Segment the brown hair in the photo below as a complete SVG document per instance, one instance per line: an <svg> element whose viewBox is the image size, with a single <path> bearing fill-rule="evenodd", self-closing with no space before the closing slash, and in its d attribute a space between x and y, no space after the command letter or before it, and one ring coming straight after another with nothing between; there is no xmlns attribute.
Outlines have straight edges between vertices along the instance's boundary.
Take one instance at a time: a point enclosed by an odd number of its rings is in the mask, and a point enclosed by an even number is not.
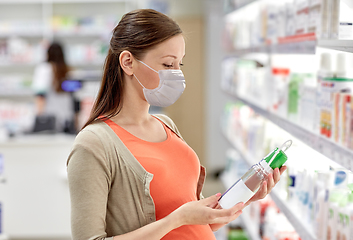
<svg viewBox="0 0 353 240"><path fill-rule="evenodd" d="M92 123L98 117L104 115L108 118L115 116L120 112L122 106L122 102L124 82L123 79L124 73L120 65L119 57L121 52L125 50L129 51L136 59L140 59L145 55L147 51L166 40L174 36L183 33L176 22L167 16L161 13L151 9L141 9L132 11L124 15L116 27L114 28L107 57L105 58L104 70L100 89L89 118L83 128Z"/></svg>
<svg viewBox="0 0 353 240"><path fill-rule="evenodd" d="M53 82L55 91L58 92L63 92L62 86L61 86L66 77L68 71L68 67L65 62L63 50L60 44L58 43L52 43L49 47L47 51L47 62L51 63L53 65L54 77Z"/></svg>

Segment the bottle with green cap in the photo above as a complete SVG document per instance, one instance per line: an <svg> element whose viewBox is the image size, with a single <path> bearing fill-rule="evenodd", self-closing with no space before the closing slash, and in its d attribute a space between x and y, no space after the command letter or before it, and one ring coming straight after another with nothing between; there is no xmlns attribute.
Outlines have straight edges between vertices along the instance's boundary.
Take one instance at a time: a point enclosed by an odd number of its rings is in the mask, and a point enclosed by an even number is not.
<svg viewBox="0 0 353 240"><path fill-rule="evenodd" d="M265 157L264 157L263 161L264 159L269 165L272 169L279 168L286 162L288 158L286 154L285 153L286 150L291 146L292 142L293 141L289 140L282 145L281 149L277 148L277 147Z"/></svg>
<svg viewBox="0 0 353 240"><path fill-rule="evenodd" d="M219 203L222 208L227 209L232 207L239 202L246 203L259 189L262 183L273 170L274 169L282 166L287 159L287 157L284 152L291 146L292 141L290 140L283 144L280 150L277 148L258 163L253 165L245 174L223 193L219 200Z"/></svg>

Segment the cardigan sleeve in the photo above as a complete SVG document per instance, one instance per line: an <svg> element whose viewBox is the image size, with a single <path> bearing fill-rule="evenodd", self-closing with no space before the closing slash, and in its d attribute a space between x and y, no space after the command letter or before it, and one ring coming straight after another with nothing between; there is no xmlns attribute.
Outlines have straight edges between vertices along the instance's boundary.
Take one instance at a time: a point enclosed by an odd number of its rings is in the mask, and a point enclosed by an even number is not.
<svg viewBox="0 0 353 240"><path fill-rule="evenodd" d="M106 215L107 203L111 182L111 173L108 162L104 152L104 147L98 137L92 132L83 130L77 136L71 153L68 158L67 165L69 186L71 201L71 228L73 240L90 240L113 239L111 238L106 238L107 235L105 231L106 225Z"/></svg>

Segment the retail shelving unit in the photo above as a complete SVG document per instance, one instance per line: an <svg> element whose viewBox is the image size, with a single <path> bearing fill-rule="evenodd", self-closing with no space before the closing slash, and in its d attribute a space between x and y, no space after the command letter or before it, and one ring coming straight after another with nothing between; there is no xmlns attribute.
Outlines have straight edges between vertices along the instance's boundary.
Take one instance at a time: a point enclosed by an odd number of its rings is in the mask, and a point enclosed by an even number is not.
<svg viewBox="0 0 353 240"><path fill-rule="evenodd" d="M239 101L253 109L257 114L261 115L293 136L299 139L305 144L314 150L319 152L340 165L352 171L353 169L353 151L337 144L331 140L301 126L289 120L279 116L261 107L251 99L246 98L242 96L237 95L229 89L222 89L224 93L230 96L235 102ZM281 54L316 54L317 47L347 52L353 52L353 40L347 40L323 39L318 39L314 33L308 33L282 38L278 38L274 41L268 41L262 45L258 46L252 46L248 48L236 49L231 50L226 53L226 58L238 57L242 58L245 55L253 53L263 53L268 55ZM277 192L273 191L270 195L276 204L286 216L298 233L302 239L309 240L315 240L316 237L311 228L308 227L289 205L287 201L283 200ZM240 154L245 161L250 165L252 165L251 157L242 145L230 136L222 128L222 132L232 145ZM240 10L241 6L234 8L232 13L233 17L235 12ZM256 1L248 1L244 6L249 3L260 2L260 0ZM252 236L255 240L259 236Z"/></svg>
<svg viewBox="0 0 353 240"><path fill-rule="evenodd" d="M276 43L269 43L259 46L254 46L249 48L241 49L236 49L230 52L227 56L241 56L245 54L254 53L280 54L314 54L317 44L317 42L315 34L301 34L303 35L298 35L290 37L279 38Z"/></svg>
<svg viewBox="0 0 353 240"><path fill-rule="evenodd" d="M316 47L328 48L329 49L347 52L353 52L353 40L345 40L323 39L317 39L314 33L308 34L298 35L291 37L284 38L278 39L278 43L264 45L260 46L256 46L244 49L237 49L232 51L227 55L232 56L240 56L246 54L255 52L256 53L281 54L314 54Z"/></svg>
<svg viewBox="0 0 353 240"><path fill-rule="evenodd" d="M256 112L272 122L284 130L302 141L313 149L317 151L346 168L353 171L353 151L337 144L326 138L306 129L301 126L268 111L263 109L255 104L251 101L241 97L239 97L234 94L230 93L225 90L225 92L232 96L234 99L240 101L249 106Z"/></svg>
<svg viewBox="0 0 353 240"><path fill-rule="evenodd" d="M246 213L243 213L241 216L241 218L244 224L246 231L249 235L250 239L255 240L259 240L263 239L261 237L256 230L252 227L253 225L250 218L249 217Z"/></svg>
<svg viewBox="0 0 353 240"><path fill-rule="evenodd" d="M113 27L124 12L137 8L138 4L138 0L105 0L101 1L95 0L45 0L41 1L35 0L0 0L0 13L2 16L0 23L0 42L12 38L22 38L30 44L37 44L44 42L60 41L64 45L70 45L78 41L89 44L100 39L104 39L104 41L109 38ZM96 17L89 13L97 12L98 9L97 17L108 15L112 17L109 21L108 26L102 25L102 19L98 20L100 25L86 25L86 29L84 24L92 24L92 19L86 19ZM69 18L63 28L56 29L54 16ZM8 67L8 65L17 65L19 61L6 60L1 62L0 67ZM33 62L28 62L27 60L21 61L21 64L34 66L42 59L37 59ZM83 66L77 61L71 64ZM102 63L99 64L95 63L93 65L100 67ZM72 24L72 21L77 21L77 25ZM81 11L84 6L85 11Z"/></svg>
<svg viewBox="0 0 353 240"><path fill-rule="evenodd" d="M280 54L314 54L316 47L326 48L340 51L349 52L353 52L353 40L344 40L322 39L316 39L316 35L312 34L302 36L301 35L295 36L291 38L285 38L274 44L270 44L261 46L252 47L244 49L237 49L230 52L227 56L239 56L250 53L257 53Z"/></svg>
<svg viewBox="0 0 353 240"><path fill-rule="evenodd" d="M317 41L317 46L325 48L347 52L353 52L353 41L351 40L335 40L329 39L327 40L323 39Z"/></svg>
<svg viewBox="0 0 353 240"><path fill-rule="evenodd" d="M236 10L246 6L247 5L253 3L251 2L255 2L258 0L243 0L239 1L233 1L233 4L229 6L228 7L227 12L235 11Z"/></svg>

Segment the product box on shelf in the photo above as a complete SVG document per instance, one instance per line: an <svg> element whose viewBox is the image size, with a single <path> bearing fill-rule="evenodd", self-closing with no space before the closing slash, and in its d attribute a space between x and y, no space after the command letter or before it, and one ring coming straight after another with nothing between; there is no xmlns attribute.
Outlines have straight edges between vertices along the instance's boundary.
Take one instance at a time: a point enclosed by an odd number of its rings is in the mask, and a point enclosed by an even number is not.
<svg viewBox="0 0 353 240"><path fill-rule="evenodd" d="M304 85L300 85L300 94L299 107L299 111L300 115L299 120L300 125L307 129L310 131L314 130L315 118L316 118L314 109L316 108L316 87L312 86L308 86L303 84Z"/></svg>
<svg viewBox="0 0 353 240"><path fill-rule="evenodd" d="M295 35L296 29L296 12L294 6L293 8L293 3L287 2L286 4L285 2L286 14L286 32L285 30L286 36L291 36Z"/></svg>
<svg viewBox="0 0 353 240"><path fill-rule="evenodd" d="M309 14L308 15L308 21L307 26L308 32L313 32L318 33L319 29L319 25L321 24L321 19L322 5L322 1L318 0L311 0L308 7Z"/></svg>
<svg viewBox="0 0 353 240"><path fill-rule="evenodd" d="M288 89L290 69L286 68L272 68L272 76L271 80L269 84L272 85L273 91L271 95L272 95L272 102L270 106L270 110L275 113L282 117L286 117L287 113L288 103Z"/></svg>
<svg viewBox="0 0 353 240"><path fill-rule="evenodd" d="M353 79L337 78L325 78L320 81L319 87L320 97L318 101L318 104L320 108L320 123L321 129L320 133L325 136L345 146L347 145L346 138L346 127L348 124L344 124L341 122L349 122L348 118L350 115L347 111L347 107L349 106L348 102L350 102L350 97L348 97L344 94L345 92L349 93L353 91ZM344 139L341 139L343 135Z"/></svg>
<svg viewBox="0 0 353 240"><path fill-rule="evenodd" d="M308 32L309 14L309 1L307 0L297 0L295 1L296 17L296 29L295 34L304 34Z"/></svg>
<svg viewBox="0 0 353 240"><path fill-rule="evenodd" d="M329 27L330 33L330 38L334 39L338 39L339 33L339 28L340 22L339 24L340 12L340 1L342 0L331 0L330 3L330 29Z"/></svg>
<svg viewBox="0 0 353 240"><path fill-rule="evenodd" d="M341 121L341 126L339 126L340 131L341 135L339 142L343 147L349 148L350 144L350 140L351 136L350 135L350 131L352 127L352 118L351 120L352 114L351 116L352 110L351 112L352 102L351 104L352 95L350 94L341 94L341 115L340 113Z"/></svg>
<svg viewBox="0 0 353 240"><path fill-rule="evenodd" d="M292 73L294 74L291 74L288 86L288 112L287 116L289 120L295 123L299 123L299 109L300 89L300 85L301 85L303 81L303 77L302 75L297 73Z"/></svg>
<svg viewBox="0 0 353 240"><path fill-rule="evenodd" d="M352 2L348 0L341 0L340 3L339 23L339 39L347 39L345 40L353 39L353 11L352 6L353 8Z"/></svg>

